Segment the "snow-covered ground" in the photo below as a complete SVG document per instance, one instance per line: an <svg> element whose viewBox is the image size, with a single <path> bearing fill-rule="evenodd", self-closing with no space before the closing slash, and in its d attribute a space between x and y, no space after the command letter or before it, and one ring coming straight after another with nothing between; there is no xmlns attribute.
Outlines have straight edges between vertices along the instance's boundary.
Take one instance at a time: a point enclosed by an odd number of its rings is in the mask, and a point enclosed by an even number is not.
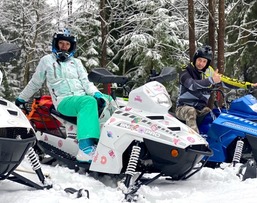
<svg viewBox="0 0 257 203"><path fill-rule="evenodd" d="M234 167L230 166L227 166L223 169L216 169L204 168L199 172L185 181L173 182L162 179L157 180L148 186L142 186L138 192L139 195L138 202L143 203L156 203L160 202L165 203L225 203L229 202L236 203L253 203L257 201L257 179L248 179L242 182L236 175L239 166ZM14 203L74 203L98 202L109 203L124 202L124 197L121 191L117 190L117 178L112 178L109 176L104 176L100 177L95 175L90 175L82 171L79 173L61 166L52 166L42 165L43 172L50 175L53 188L48 190L36 190L29 187L6 180L0 181L0 202L5 203L9 202ZM87 199L85 191L82 197L77 198L75 194L68 194L63 190L68 187L72 187L78 189L87 189L89 192L89 199ZM25 159L21 165L24 168L30 168L30 164ZM32 175L35 180L37 180L36 176Z"/></svg>

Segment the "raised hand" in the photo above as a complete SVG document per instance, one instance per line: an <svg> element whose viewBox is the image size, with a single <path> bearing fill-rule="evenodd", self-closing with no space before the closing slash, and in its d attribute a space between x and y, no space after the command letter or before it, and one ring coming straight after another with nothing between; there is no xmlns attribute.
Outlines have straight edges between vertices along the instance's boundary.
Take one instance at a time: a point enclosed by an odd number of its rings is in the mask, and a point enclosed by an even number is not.
<svg viewBox="0 0 257 203"><path fill-rule="evenodd" d="M212 78L215 84L216 83L220 83L221 81L221 74L218 73L219 70L217 68L214 73Z"/></svg>
<svg viewBox="0 0 257 203"><path fill-rule="evenodd" d="M257 83L254 83L250 85L253 87L257 87Z"/></svg>

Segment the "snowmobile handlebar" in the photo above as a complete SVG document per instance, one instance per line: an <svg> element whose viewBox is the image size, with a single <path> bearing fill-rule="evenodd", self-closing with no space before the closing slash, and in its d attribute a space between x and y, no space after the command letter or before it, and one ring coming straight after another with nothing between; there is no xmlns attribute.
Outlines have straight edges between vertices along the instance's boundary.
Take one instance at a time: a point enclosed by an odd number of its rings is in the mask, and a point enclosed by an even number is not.
<svg viewBox="0 0 257 203"><path fill-rule="evenodd" d="M118 87L122 88L125 92L125 95L128 95L140 82L129 78L128 76L120 75L116 75L112 73L105 68L94 68L88 75L89 80L92 82L97 83L101 83L105 84L110 83L116 83ZM169 67L164 67L161 71L160 73L157 73L155 69L151 70L149 77L148 77L144 83L144 84L148 82L155 81L162 83L167 82L173 81L177 76L177 72L175 68Z"/></svg>
<svg viewBox="0 0 257 203"><path fill-rule="evenodd" d="M116 83L120 85L124 85L129 82L129 80L127 76L117 75L114 74L109 71L105 68L95 68L89 73L88 77L91 82L98 83L104 83L102 84L111 83ZM177 76L176 68L166 67L162 69L162 70L158 75L155 70L151 70L150 76L147 82L153 81L157 81L161 83L170 81L174 80Z"/></svg>
<svg viewBox="0 0 257 203"><path fill-rule="evenodd" d="M210 88L206 91L213 92L219 92L222 99L223 105L226 109L229 109L230 105L232 101L248 94L255 94L257 89L256 87L252 87L245 89L232 89L229 91L228 92L224 91L224 89L219 86L214 86ZM218 102L217 97L214 102L214 104L217 108L218 106Z"/></svg>

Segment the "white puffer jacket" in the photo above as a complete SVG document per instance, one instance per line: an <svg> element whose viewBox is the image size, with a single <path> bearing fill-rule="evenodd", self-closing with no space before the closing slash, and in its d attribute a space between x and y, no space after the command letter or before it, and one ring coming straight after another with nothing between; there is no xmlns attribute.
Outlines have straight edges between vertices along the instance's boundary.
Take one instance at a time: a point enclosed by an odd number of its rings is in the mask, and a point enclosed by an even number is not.
<svg viewBox="0 0 257 203"><path fill-rule="evenodd" d="M58 63L54 54L49 54L43 57L42 57L36 69L36 70L28 84L20 94L18 97L26 101L27 101L41 88L45 81L46 81L47 86L51 95L56 110L59 103L60 103L62 99L68 96L77 95L91 95L93 96L95 92L100 92L97 88L93 83L88 80L88 74L86 70L79 59L72 57L65 62L60 62Z"/></svg>

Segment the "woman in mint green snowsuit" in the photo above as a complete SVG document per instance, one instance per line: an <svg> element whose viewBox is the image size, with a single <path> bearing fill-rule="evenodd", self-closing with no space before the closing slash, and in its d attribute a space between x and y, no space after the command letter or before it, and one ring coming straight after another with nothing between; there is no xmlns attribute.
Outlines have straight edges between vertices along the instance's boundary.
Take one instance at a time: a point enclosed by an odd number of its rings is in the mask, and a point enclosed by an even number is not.
<svg viewBox="0 0 257 203"><path fill-rule="evenodd" d="M94 150L94 138L99 139L100 133L100 127L98 117L98 111L96 99L93 97L101 98L103 96L94 84L88 80L88 75L86 70L79 59L73 57L76 47L76 37L69 35L71 34L66 28L63 33L54 34L52 48L52 53L42 57L31 79L27 85L16 100L16 103L22 103L29 100L33 95L36 92L40 89L45 81L51 95L55 108L64 115L69 116L77 116L77 138L79 142L79 151L77 157L78 161L91 161Z"/></svg>

